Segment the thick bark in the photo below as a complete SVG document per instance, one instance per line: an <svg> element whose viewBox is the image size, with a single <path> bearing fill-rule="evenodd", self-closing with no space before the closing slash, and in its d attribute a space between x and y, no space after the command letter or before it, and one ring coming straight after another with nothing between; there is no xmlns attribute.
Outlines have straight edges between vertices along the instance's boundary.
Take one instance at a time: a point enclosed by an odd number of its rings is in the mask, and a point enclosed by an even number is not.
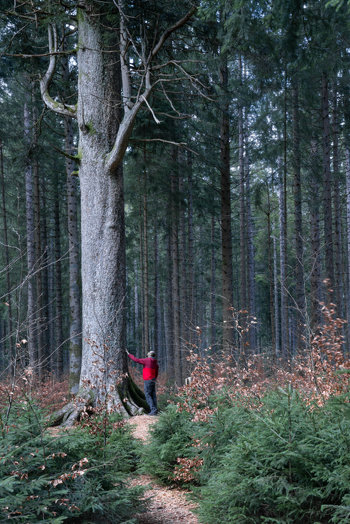
<svg viewBox="0 0 350 524"><path fill-rule="evenodd" d="M303 336L305 332L306 308L304 286L303 240L302 207L301 176L300 145L299 101L299 93L297 80L294 80L292 89L293 109L293 149L292 162L294 181L294 236L296 260L295 273L295 296L296 318L296 345L297 351L302 350L304 346L304 341Z"/></svg>
<svg viewBox="0 0 350 524"><path fill-rule="evenodd" d="M220 84L222 92L221 118L220 139L220 177L221 199L221 225L222 257L222 292L223 340L223 346L225 351L231 351L234 345L234 341L232 325L233 290L232 265L232 245L231 222L231 205L230 182L230 160L229 137L229 104L227 98L228 76L228 69L226 60L223 57L220 69Z"/></svg>
<svg viewBox="0 0 350 524"><path fill-rule="evenodd" d="M93 11L91 6L91 10L79 10L79 30L80 44L78 54L79 75L78 86L78 124L80 129L79 148L81 162L79 171L81 188L81 223L83 342L80 387L96 386L99 396L103 396L108 389L112 396L111 403L121 403L120 396L114 394L117 379L127 372L127 357L125 351L125 240L124 217L123 172L121 165L114 162L110 166L106 159L113 146L117 134L120 117L117 103L120 98L120 81L116 67L117 55L113 53L103 53L103 47L100 20L97 12ZM122 379L118 387L125 391L126 383ZM127 410L132 411L131 401Z"/></svg>

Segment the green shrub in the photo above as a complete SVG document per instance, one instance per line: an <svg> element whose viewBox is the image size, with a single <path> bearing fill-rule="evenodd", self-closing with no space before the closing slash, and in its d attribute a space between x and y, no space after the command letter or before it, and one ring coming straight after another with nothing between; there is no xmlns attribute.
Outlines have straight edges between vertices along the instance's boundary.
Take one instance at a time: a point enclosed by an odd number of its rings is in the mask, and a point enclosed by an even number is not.
<svg viewBox="0 0 350 524"><path fill-rule="evenodd" d="M0 446L0 521L10 520L27 523L46 520L53 524L66 521L118 523L137 522L130 517L141 509L140 497L142 490L138 488L128 488L125 482L126 476L135 466L138 459L138 444L132 439L128 428L119 423L117 416L109 420L105 435L98 432L94 434L88 429L76 428L68 432L62 432L52 437L44 428L43 413L35 406L27 402L20 402L13 407L7 427L3 427Z"/></svg>
<svg viewBox="0 0 350 524"><path fill-rule="evenodd" d="M143 449L142 464L142 469L147 473L157 476L162 482L167 483L172 482L174 469L177 463L177 457L194 457L195 451L192 445L196 425L192 422L188 413L184 412L178 412L175 405L169 405L159 417L157 421L150 430L151 440Z"/></svg>
<svg viewBox="0 0 350 524"><path fill-rule="evenodd" d="M326 516L330 522L342 523L349 522L350 466L350 423L339 405L329 403L326 407L310 410L296 393L291 390L286 392L272 393L266 396L262 407L258 410L247 410L240 407L233 407L217 414L211 421L210 435L208 439L209 447L205 453L201 479L204 484L200 491L200 517L206 524L238 522L243 523L277 522L283 524L300 522L307 523L325 522Z"/></svg>

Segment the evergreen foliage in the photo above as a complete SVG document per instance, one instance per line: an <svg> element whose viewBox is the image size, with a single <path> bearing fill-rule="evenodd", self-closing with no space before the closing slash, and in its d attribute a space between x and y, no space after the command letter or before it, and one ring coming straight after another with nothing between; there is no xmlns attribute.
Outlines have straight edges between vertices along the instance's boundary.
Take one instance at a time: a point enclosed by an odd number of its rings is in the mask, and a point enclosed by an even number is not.
<svg viewBox="0 0 350 524"><path fill-rule="evenodd" d="M174 481L175 456L169 460L168 442L175 442L179 457L198 457L197 461L188 464L202 464L195 475L195 482L201 486L194 489L200 505L199 513L201 521L206 524L275 522L280 524L330 522L345 524L349 520L350 472L349 468L350 430L350 414L348 404L349 397L332 398L322 407L306 404L293 388L267 393L258 408L248 408L243 404L228 405L224 395L212 400L217 409L206 423L189 423L187 413L176 413L174 405L169 407L152 430L152 438L148 451L152 450L151 470L163 480ZM187 482L193 483L193 478L187 474ZM175 469L175 480L181 479ZM186 483L186 475L181 477Z"/></svg>
<svg viewBox="0 0 350 524"><path fill-rule="evenodd" d="M142 487L127 488L126 477L135 467L139 454L138 445L121 421L119 416L111 416L104 433L92 431L95 424L82 428L77 427L70 431L60 431L53 436L44 428L44 413L30 401L17 401L13 406L5 427L2 423L0 473L0 521L10 520L26 523L47 520L54 524L65 521L74 522L83 522L100 521L114 523L133 523L132 515L143 509L140 500Z"/></svg>

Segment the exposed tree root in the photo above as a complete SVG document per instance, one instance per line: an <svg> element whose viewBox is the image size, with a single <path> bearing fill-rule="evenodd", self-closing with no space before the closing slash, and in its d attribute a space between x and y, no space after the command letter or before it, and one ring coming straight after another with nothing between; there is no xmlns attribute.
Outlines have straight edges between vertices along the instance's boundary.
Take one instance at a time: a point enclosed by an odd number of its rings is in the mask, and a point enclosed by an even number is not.
<svg viewBox="0 0 350 524"><path fill-rule="evenodd" d="M78 421L83 413L93 412L96 405L96 396L91 392L84 391L77 394L74 399L50 416L49 426L71 427ZM125 382L118 389L116 393L116 397L113 401L113 407L124 416L127 417L149 412L149 408L146 402L144 394L129 375ZM112 404L109 400L108 405Z"/></svg>

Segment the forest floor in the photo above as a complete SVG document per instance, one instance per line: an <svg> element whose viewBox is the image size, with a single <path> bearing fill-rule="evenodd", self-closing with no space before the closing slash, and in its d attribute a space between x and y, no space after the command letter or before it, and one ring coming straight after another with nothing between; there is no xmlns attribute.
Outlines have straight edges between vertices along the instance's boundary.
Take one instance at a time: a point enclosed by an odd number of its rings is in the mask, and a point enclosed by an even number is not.
<svg viewBox="0 0 350 524"><path fill-rule="evenodd" d="M192 512L197 506L187 500L186 491L160 485L149 475L139 475L130 481L131 486L147 486L148 488L145 493L145 498L151 499L146 513L137 516L139 524L198 524L199 520ZM158 418L145 415L131 417L128 422L131 425L134 437L145 442L148 437L148 431L150 427Z"/></svg>

